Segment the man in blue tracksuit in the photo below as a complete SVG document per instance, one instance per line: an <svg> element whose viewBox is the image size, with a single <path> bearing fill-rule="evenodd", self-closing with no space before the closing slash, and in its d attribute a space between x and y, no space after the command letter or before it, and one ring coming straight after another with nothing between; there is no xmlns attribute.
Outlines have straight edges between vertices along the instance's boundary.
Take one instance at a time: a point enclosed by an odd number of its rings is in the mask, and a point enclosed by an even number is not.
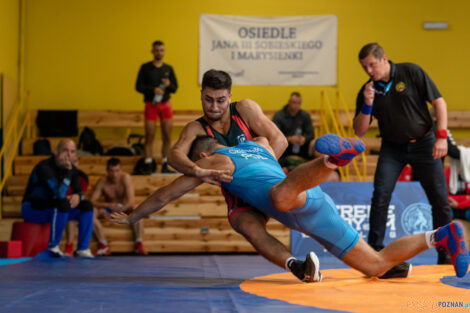
<svg viewBox="0 0 470 313"><path fill-rule="evenodd" d="M196 139L191 150L191 158L195 160L201 158L197 163L202 168L221 170L234 178L228 183L223 183L223 187L250 204L290 228L295 229L314 238L333 254L345 263L369 276L381 276L396 265L431 247L445 248L450 254L458 277L466 275L468 267L468 252L465 245L462 224L453 222L433 231L399 238L379 252L371 248L348 223L341 218L332 200L318 185L329 175L334 168L348 164L354 157L366 149L361 139L343 138L333 134L327 134L317 139L315 145L316 151L328 156L307 162L296 168L286 176L277 162L266 138L260 138L242 143L234 147L225 147L209 136ZM194 188L202 182L197 177L182 176L170 184L158 190L142 203L129 216L123 213L114 213L110 218L117 223L132 223L145 216L160 209L166 204ZM321 281L318 258L312 252L306 257L311 259L310 265L315 268L313 281Z"/></svg>
<svg viewBox="0 0 470 313"><path fill-rule="evenodd" d="M22 203L22 216L25 222L40 223L51 223L51 230L48 247L50 252L56 256L64 256L59 246L67 221L72 220L78 220L79 232L78 243L78 247L75 255L81 257L93 257L89 249L89 245L93 228L93 207L90 201L84 200L84 195L80 183L77 169L72 165L73 161L77 158L75 144L72 140L61 140L58 145L53 156L38 163L34 168L29 178L27 186ZM66 196L69 186L72 191L72 195Z"/></svg>

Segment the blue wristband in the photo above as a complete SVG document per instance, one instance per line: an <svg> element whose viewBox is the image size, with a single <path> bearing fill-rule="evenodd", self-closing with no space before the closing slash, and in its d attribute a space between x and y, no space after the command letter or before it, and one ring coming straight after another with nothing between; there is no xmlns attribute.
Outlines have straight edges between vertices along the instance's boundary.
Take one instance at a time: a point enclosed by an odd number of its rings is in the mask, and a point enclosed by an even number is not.
<svg viewBox="0 0 470 313"><path fill-rule="evenodd" d="M370 106L365 104L364 102L361 108L361 112L366 115L370 115L372 111L372 107L374 106L370 105Z"/></svg>

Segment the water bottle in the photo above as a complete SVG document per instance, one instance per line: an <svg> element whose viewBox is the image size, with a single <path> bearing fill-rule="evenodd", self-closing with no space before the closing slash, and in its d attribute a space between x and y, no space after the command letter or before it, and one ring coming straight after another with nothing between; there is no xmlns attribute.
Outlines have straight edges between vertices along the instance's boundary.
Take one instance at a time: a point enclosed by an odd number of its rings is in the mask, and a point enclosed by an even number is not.
<svg viewBox="0 0 470 313"><path fill-rule="evenodd" d="M294 154L298 154L300 151L300 145L293 145L292 149L292 153ZM302 131L300 127L298 127L295 132L295 136L300 136L302 135Z"/></svg>
<svg viewBox="0 0 470 313"><path fill-rule="evenodd" d="M164 93L160 95L159 94L155 94L153 99L153 103L156 104L161 102L163 98L164 94ZM160 89L164 91L166 87L162 82L159 86ZM164 73L164 78L167 79L168 79L169 75L169 73L167 72Z"/></svg>

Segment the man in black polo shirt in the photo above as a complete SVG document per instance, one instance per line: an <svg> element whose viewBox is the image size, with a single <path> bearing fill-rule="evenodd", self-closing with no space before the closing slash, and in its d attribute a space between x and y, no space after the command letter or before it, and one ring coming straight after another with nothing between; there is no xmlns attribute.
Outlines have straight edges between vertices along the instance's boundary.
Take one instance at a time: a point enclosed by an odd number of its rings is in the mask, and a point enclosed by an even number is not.
<svg viewBox="0 0 470 313"><path fill-rule="evenodd" d="M172 67L162 61L165 54L165 47L162 41L155 41L152 45L152 52L154 60L143 64L139 71L136 83L136 90L144 95L145 109L145 133L146 137L145 150L145 174L152 174L152 161L153 155L152 148L155 135L155 128L157 118L160 118L162 133L162 173L172 173L167 167L167 156L171 147L171 138L172 120L173 114L171 102L169 101L171 93L175 93L177 89L177 81Z"/></svg>
<svg viewBox="0 0 470 313"><path fill-rule="evenodd" d="M447 112L446 103L431 79L419 66L411 63L402 63L396 64L388 60L381 46L376 43L371 43L364 46L359 53L359 61L370 79L361 89L357 98L354 127L357 136L361 137L367 132L373 116L377 119L382 140L382 144L374 180L374 189L370 213L370 230L368 243L377 250L382 250L390 200L398 177L406 164L410 164L417 178L423 187L432 206L433 222L433 229L445 225L451 221L451 212L447 195L446 181L442 163L439 159L447 154ZM436 112L437 128L437 136L433 131L433 122L427 106L427 101L431 103ZM439 251L438 264L449 263L449 257L445 251Z"/></svg>
<svg viewBox="0 0 470 313"><path fill-rule="evenodd" d="M314 137L314 131L310 115L305 111L301 109L302 98L299 92L292 92L289 99L288 104L274 114L273 121L276 125L286 137L288 142L288 146L279 160L279 162L283 167L287 167L288 165L287 157L292 155L299 156L304 159L308 159L312 158L313 151L313 146L311 143Z"/></svg>

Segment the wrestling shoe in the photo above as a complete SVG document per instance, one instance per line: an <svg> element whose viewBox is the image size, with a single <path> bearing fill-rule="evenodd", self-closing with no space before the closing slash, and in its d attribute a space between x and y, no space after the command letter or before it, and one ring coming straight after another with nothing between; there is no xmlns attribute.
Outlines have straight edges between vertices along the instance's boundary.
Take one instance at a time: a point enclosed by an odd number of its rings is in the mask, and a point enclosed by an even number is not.
<svg viewBox="0 0 470 313"><path fill-rule="evenodd" d="M59 246L54 246L56 247L49 248L48 250L54 258L55 257L59 257L57 258L64 257L65 257L65 254L60 250Z"/></svg>
<svg viewBox="0 0 470 313"><path fill-rule="evenodd" d="M65 255L71 257L73 257L73 243L71 242L66 242L65 249Z"/></svg>
<svg viewBox="0 0 470 313"><path fill-rule="evenodd" d="M142 241L137 241L136 243L135 241L134 251L136 254L141 255L146 255L149 253L144 249Z"/></svg>
<svg viewBox="0 0 470 313"><path fill-rule="evenodd" d="M390 269L383 275L379 277L379 279L400 278L405 278L409 276L411 272L412 268L411 264L407 262L403 262L396 265Z"/></svg>
<svg viewBox="0 0 470 313"><path fill-rule="evenodd" d="M452 263L457 276L462 277L466 275L468 269L469 263L468 259L469 257L465 242L462 224L459 222L452 222L436 230L435 235L435 240L436 248L440 249L445 248L451 257Z"/></svg>
<svg viewBox="0 0 470 313"><path fill-rule="evenodd" d="M315 149L320 153L325 154L329 156L328 161L329 162L338 166L344 166L351 162L353 158L361 153L365 150L365 144L361 139L341 137L335 134L327 134L318 138L315 143Z"/></svg>
<svg viewBox="0 0 470 313"><path fill-rule="evenodd" d="M84 250L76 250L74 254L76 257L87 258L94 258L94 255L91 253L90 249L86 249Z"/></svg>
<svg viewBox="0 0 470 313"><path fill-rule="evenodd" d="M309 283L310 282L319 282L322 280L322 276L319 270L319 260L314 252L311 252L306 255L306 260L302 262L301 260L293 259L289 262L288 267L295 276L301 281Z"/></svg>
<svg viewBox="0 0 470 313"><path fill-rule="evenodd" d="M107 245L100 242L98 245L98 248L96 252L95 253L96 256L107 256L111 254L110 247Z"/></svg>

